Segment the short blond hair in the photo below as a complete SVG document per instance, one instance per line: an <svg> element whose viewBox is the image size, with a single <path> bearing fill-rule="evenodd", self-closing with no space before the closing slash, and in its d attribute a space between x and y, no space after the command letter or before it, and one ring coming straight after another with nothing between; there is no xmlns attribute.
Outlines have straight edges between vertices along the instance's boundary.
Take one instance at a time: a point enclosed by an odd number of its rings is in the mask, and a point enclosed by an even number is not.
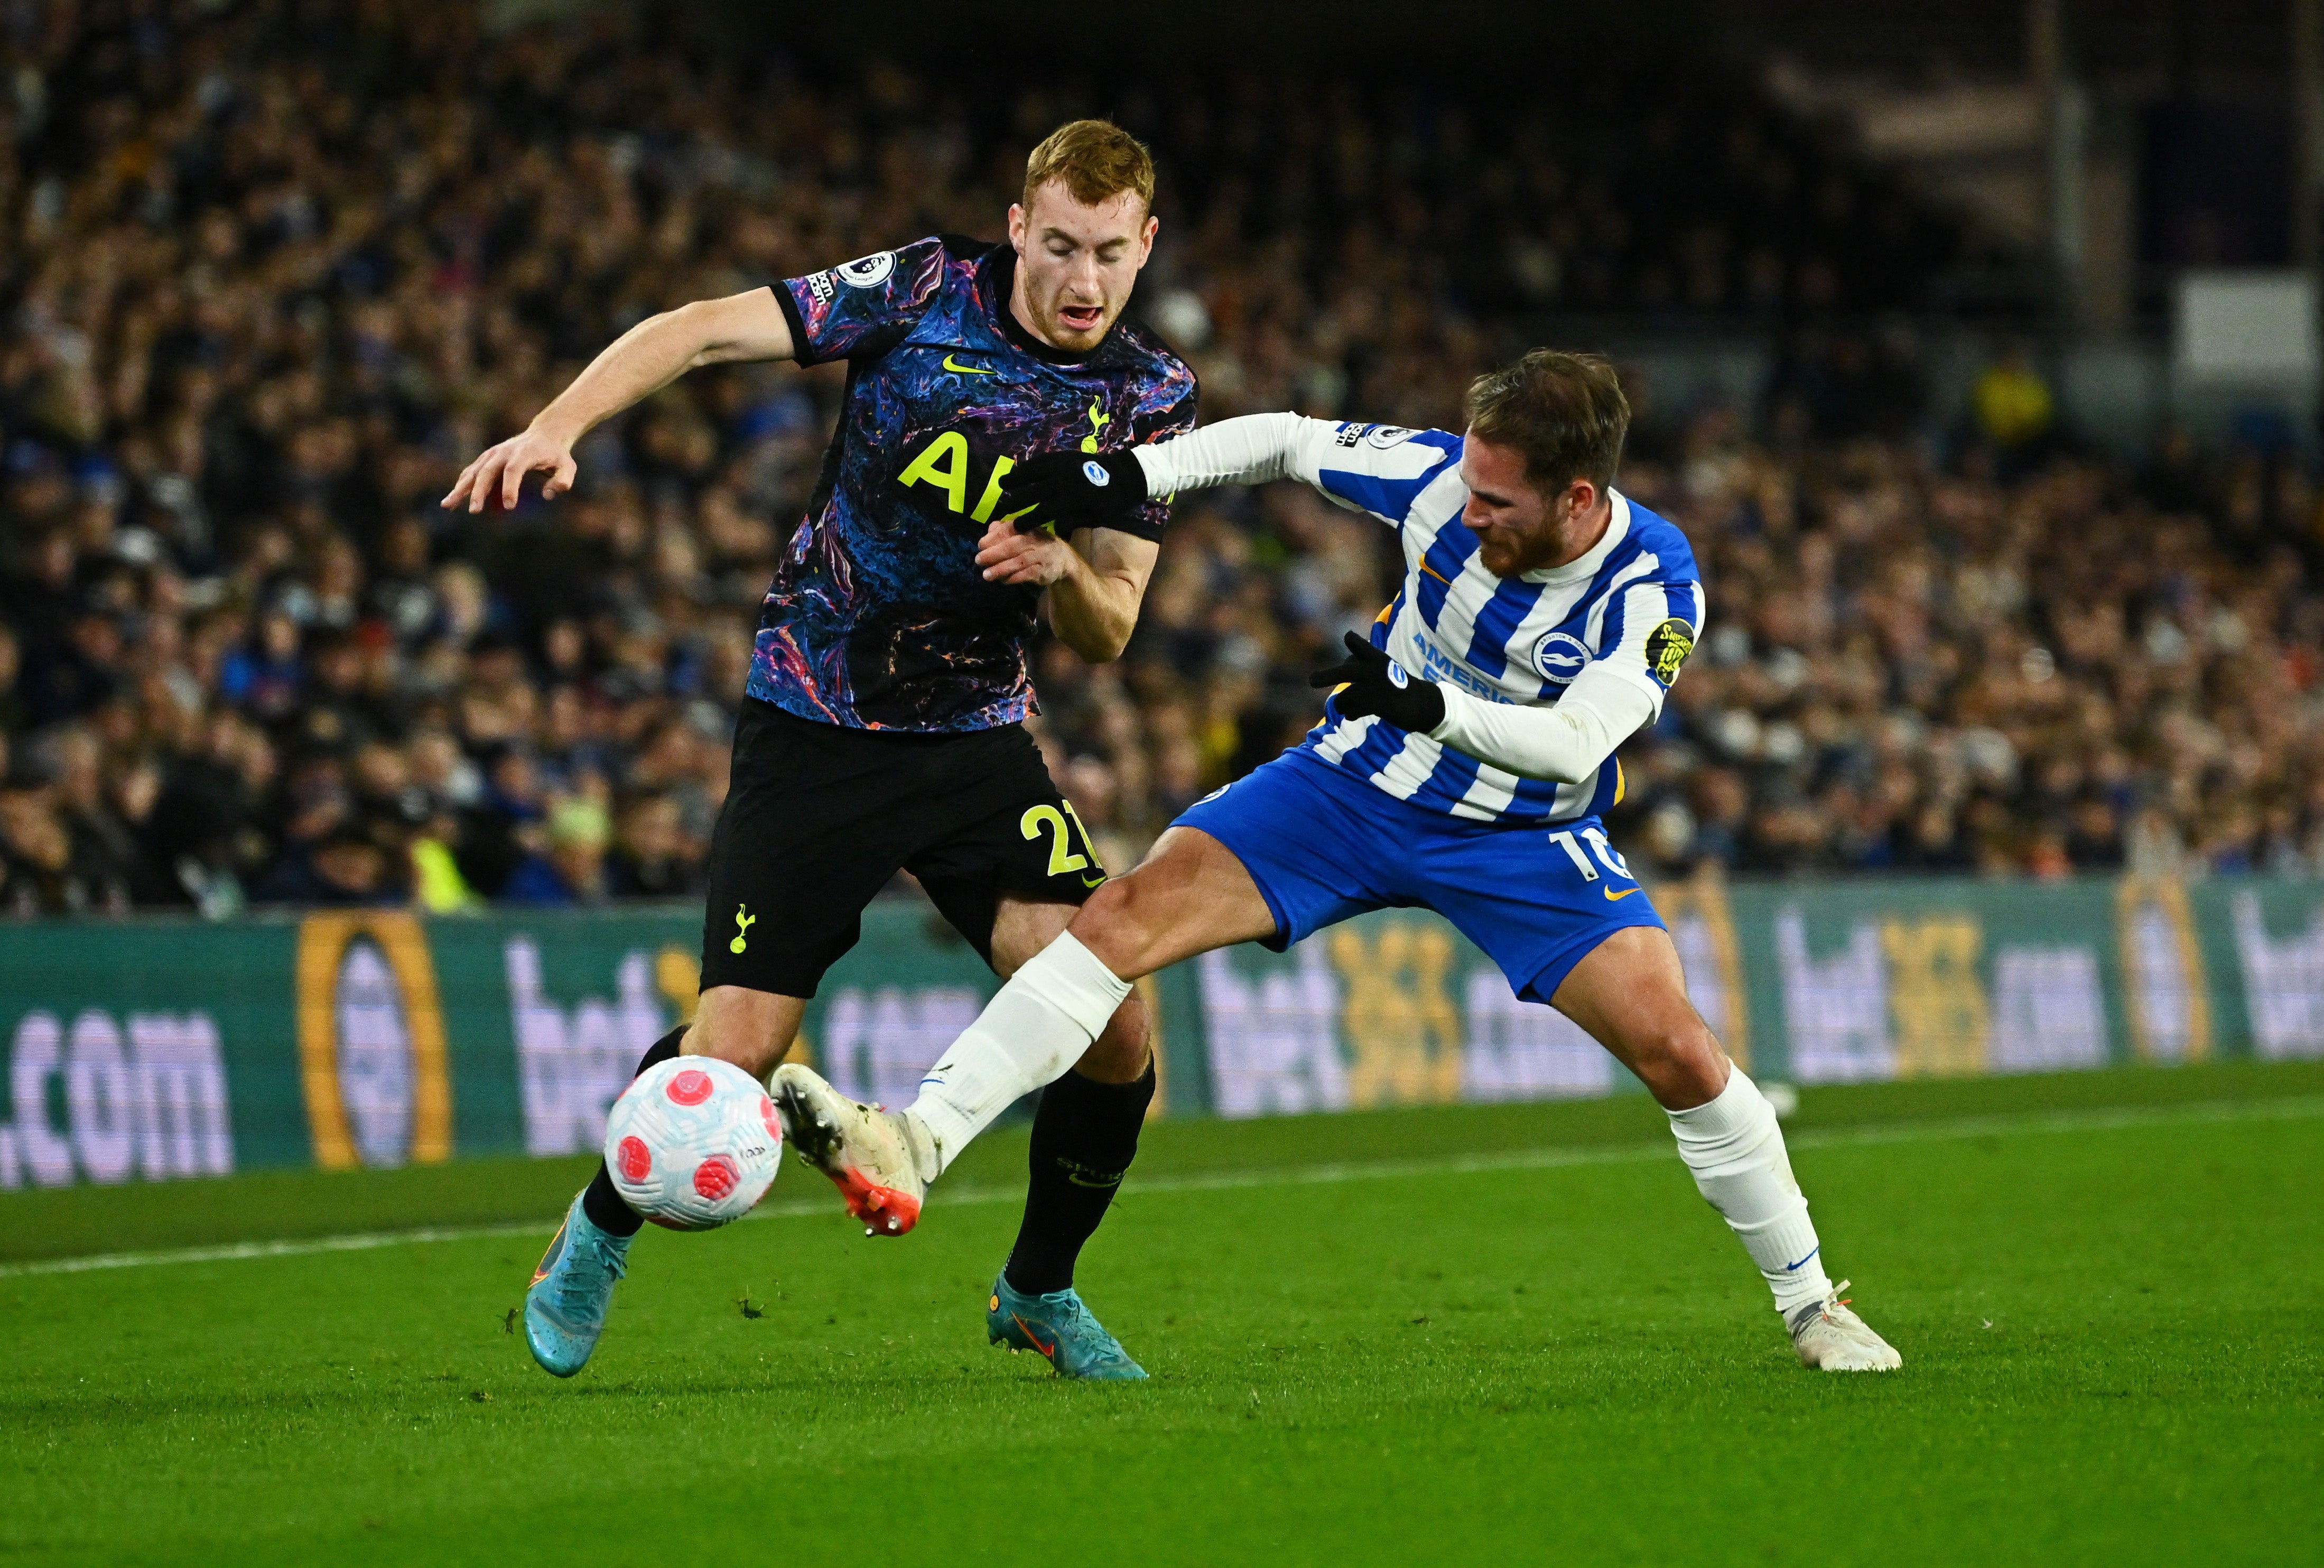
<svg viewBox="0 0 2324 1568"><path fill-rule="evenodd" d="M1028 159L1022 202L1028 211L1038 190L1053 182L1062 182L1074 199L1085 206L1099 206L1124 191L1135 192L1145 210L1151 211L1155 184L1155 166L1148 147L1111 121L1083 118L1060 126L1034 149Z"/></svg>

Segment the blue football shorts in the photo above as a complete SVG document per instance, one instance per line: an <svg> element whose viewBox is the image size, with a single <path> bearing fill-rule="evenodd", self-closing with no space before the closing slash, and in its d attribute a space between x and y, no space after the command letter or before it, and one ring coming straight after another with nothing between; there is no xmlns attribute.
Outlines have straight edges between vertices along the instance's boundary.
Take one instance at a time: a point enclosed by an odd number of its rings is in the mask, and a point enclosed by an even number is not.
<svg viewBox="0 0 2324 1568"><path fill-rule="evenodd" d="M1665 925L1593 816L1548 826L1476 822L1427 810L1390 796L1359 776L1295 750L1190 807L1173 824L1199 829L1222 842L1247 869L1277 920L1277 935L1263 944L1277 951L1354 915L1379 908L1425 908L1442 915L1499 965L1518 998L1546 1003L1578 962L1618 929Z"/></svg>

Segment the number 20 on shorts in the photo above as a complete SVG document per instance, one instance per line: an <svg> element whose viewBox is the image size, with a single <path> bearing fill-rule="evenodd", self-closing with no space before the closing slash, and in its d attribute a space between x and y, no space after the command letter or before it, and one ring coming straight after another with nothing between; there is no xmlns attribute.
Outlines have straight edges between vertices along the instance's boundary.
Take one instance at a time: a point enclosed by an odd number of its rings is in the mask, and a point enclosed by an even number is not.
<svg viewBox="0 0 2324 1568"><path fill-rule="evenodd" d="M1104 868L1097 865L1087 832L1070 801L1064 801L1061 807L1043 803L1028 808L1020 818L1020 835L1028 841L1038 840L1046 830L1050 839L1047 875L1053 877L1095 869L1095 877L1084 874L1082 880L1089 887L1104 879ZM1087 853L1077 852L1071 846L1075 833Z"/></svg>

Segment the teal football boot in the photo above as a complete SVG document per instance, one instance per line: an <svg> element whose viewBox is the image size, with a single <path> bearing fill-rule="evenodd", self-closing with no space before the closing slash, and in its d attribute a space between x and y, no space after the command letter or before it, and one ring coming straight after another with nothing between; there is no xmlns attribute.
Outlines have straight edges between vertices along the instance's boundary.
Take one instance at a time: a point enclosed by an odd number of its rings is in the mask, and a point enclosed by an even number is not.
<svg viewBox="0 0 2324 1568"><path fill-rule="evenodd" d="M1060 1377L1093 1380L1140 1380L1149 1376L1097 1321L1073 1288L1037 1296L1019 1292L1009 1286L1004 1274L995 1280L988 1305L987 1332L992 1344L1042 1353Z"/></svg>
<svg viewBox="0 0 2324 1568"><path fill-rule="evenodd" d="M541 1369L558 1378L571 1378L586 1365L601 1333L615 1283L625 1274L625 1258L633 1238L616 1237L601 1230L588 1218L577 1195L536 1270L524 1304L526 1344Z"/></svg>

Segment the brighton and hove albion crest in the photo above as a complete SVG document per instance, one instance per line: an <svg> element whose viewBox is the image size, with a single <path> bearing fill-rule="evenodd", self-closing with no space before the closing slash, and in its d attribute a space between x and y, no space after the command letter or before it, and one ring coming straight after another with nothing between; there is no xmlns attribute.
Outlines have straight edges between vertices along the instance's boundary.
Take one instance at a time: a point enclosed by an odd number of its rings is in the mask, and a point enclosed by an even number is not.
<svg viewBox="0 0 2324 1568"><path fill-rule="evenodd" d="M1545 680L1559 686L1569 684L1582 669L1591 657L1588 648L1580 639L1569 633L1554 631L1544 635L1534 648L1531 663L1538 675Z"/></svg>

